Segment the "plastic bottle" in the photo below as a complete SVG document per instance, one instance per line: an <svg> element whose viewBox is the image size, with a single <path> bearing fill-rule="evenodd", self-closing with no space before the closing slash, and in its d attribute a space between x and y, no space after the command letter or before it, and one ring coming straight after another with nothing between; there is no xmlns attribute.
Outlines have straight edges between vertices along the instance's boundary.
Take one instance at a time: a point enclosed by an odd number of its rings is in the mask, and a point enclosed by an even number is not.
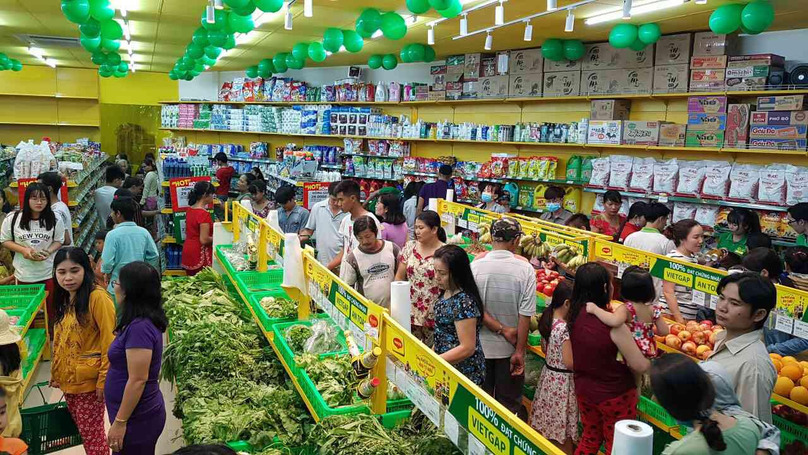
<svg viewBox="0 0 808 455"><path fill-rule="evenodd" d="M359 357L361 353L357 344L356 343L350 330L346 330L344 333L346 340L346 344L350 355L352 359Z"/></svg>

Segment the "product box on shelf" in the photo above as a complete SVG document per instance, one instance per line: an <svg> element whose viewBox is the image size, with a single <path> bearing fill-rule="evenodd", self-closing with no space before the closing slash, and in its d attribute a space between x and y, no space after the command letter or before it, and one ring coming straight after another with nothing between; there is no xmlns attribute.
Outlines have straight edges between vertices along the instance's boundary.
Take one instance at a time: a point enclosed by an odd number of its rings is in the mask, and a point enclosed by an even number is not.
<svg viewBox="0 0 808 455"><path fill-rule="evenodd" d="M723 89L725 85L725 69L698 69L696 70L691 70L689 84L691 88L704 89Z"/></svg>
<svg viewBox="0 0 808 455"><path fill-rule="evenodd" d="M495 54L489 53L471 53L469 54L465 54L464 63L464 81L471 81L476 80L483 76L483 58L491 58L495 56Z"/></svg>
<svg viewBox="0 0 808 455"><path fill-rule="evenodd" d="M763 139L749 138L749 148L771 149L784 150L799 150L797 149L805 150L808 143L805 139Z"/></svg>
<svg viewBox="0 0 808 455"><path fill-rule="evenodd" d="M630 111L631 104L629 100L591 100L590 116L590 120L628 120Z"/></svg>
<svg viewBox="0 0 808 455"><path fill-rule="evenodd" d="M788 95L784 96L770 96L758 97L757 102L757 111L797 111L802 110L805 106L804 95Z"/></svg>
<svg viewBox="0 0 808 455"><path fill-rule="evenodd" d="M727 67L727 55L718 55L716 56L697 56L691 57L690 61L690 65L691 69L721 69Z"/></svg>
<svg viewBox="0 0 808 455"><path fill-rule="evenodd" d="M739 68L751 66L760 66L783 67L785 66L785 57L775 54L752 54L748 55L731 55L728 60L729 62L727 66L730 68Z"/></svg>
<svg viewBox="0 0 808 455"><path fill-rule="evenodd" d="M672 35L663 35L656 43L656 48L654 64L658 66L677 65L687 65L690 57L692 37L692 33L683 33Z"/></svg>
<svg viewBox="0 0 808 455"><path fill-rule="evenodd" d="M649 46L645 49L641 51L634 51L628 48L622 49L613 48L607 41L606 43L593 43L585 45L585 54L582 60L582 67L583 71L608 70L626 68L651 68L653 65L653 46Z"/></svg>
<svg viewBox="0 0 808 455"><path fill-rule="evenodd" d="M623 121L619 120L614 121L590 121L588 129L587 140L587 144L619 145L621 142Z"/></svg>
<svg viewBox="0 0 808 455"><path fill-rule="evenodd" d="M431 79L431 89L436 91L445 90L447 67L446 65L431 65L430 69Z"/></svg>
<svg viewBox="0 0 808 455"><path fill-rule="evenodd" d="M724 142L725 135L725 131L714 131L692 130L688 127L685 140L685 147L722 147Z"/></svg>
<svg viewBox="0 0 808 455"><path fill-rule="evenodd" d="M653 93L667 93L688 92L689 71L689 67L686 63L682 65L667 65L654 67L653 84Z"/></svg>
<svg viewBox="0 0 808 455"><path fill-rule="evenodd" d="M542 92L543 78L543 73L535 73L533 74L522 74L509 76L509 85L508 96L513 97L528 97L541 96Z"/></svg>
<svg viewBox="0 0 808 455"><path fill-rule="evenodd" d="M578 96L580 93L581 71L563 71L559 72L544 73L543 96Z"/></svg>
<svg viewBox="0 0 808 455"><path fill-rule="evenodd" d="M693 96L688 98L688 113L726 113L728 100L726 96Z"/></svg>
<svg viewBox="0 0 808 455"><path fill-rule="evenodd" d="M473 81L464 81L462 84L462 90L461 99L475 99L479 97L480 83L477 79Z"/></svg>
<svg viewBox="0 0 808 455"><path fill-rule="evenodd" d="M725 130L727 121L727 115L725 114L688 113L688 128L694 130L714 131Z"/></svg>
<svg viewBox="0 0 808 455"><path fill-rule="evenodd" d="M719 35L707 30L707 32L699 32L694 34L693 56L699 56L732 55L736 49L738 40L736 35Z"/></svg>
<svg viewBox="0 0 808 455"><path fill-rule="evenodd" d="M592 71L583 71L581 75L581 92L584 94L623 94L648 93L652 90L653 68L642 68L640 69L600 70Z"/></svg>
<svg viewBox="0 0 808 455"><path fill-rule="evenodd" d="M808 111L764 111L760 112L752 112L750 124L754 125L808 125Z"/></svg>
<svg viewBox="0 0 808 455"><path fill-rule="evenodd" d="M445 80L447 84L452 82L457 83L462 82L465 69L465 55L454 55L446 57L446 75Z"/></svg>
<svg viewBox="0 0 808 455"><path fill-rule="evenodd" d="M748 138L751 105L747 104L728 104L727 122L725 132L725 146L730 147L735 147L744 146Z"/></svg>
<svg viewBox="0 0 808 455"><path fill-rule="evenodd" d="M577 71L581 71L581 60L573 61L563 60L559 61L555 61L544 59L544 72L558 72Z"/></svg>
<svg viewBox="0 0 808 455"><path fill-rule="evenodd" d="M732 78L726 78L726 91L750 91L765 90L768 86L781 85L785 75L785 70L782 68L777 68L772 71L768 77L754 77Z"/></svg>
<svg viewBox="0 0 808 455"><path fill-rule="evenodd" d="M424 101L428 100L429 89L428 86L424 85L421 85L414 87L414 91L415 99L417 101Z"/></svg>
<svg viewBox="0 0 808 455"><path fill-rule="evenodd" d="M623 143L631 145L657 145L659 140L660 123L655 121L624 121L623 130Z"/></svg>
<svg viewBox="0 0 808 455"><path fill-rule="evenodd" d="M668 146L672 147L679 146L685 146L686 132L687 125L663 122L659 126L659 146Z"/></svg>
<svg viewBox="0 0 808 455"><path fill-rule="evenodd" d="M435 101L442 100L446 99L446 92L445 90L441 90L437 91L431 90L428 95L428 100L431 101Z"/></svg>
<svg viewBox="0 0 808 455"><path fill-rule="evenodd" d="M503 98L509 95L508 94L509 76L494 76L490 77L486 77L479 79L478 83L479 85L479 91L478 98Z"/></svg>
<svg viewBox="0 0 808 455"><path fill-rule="evenodd" d="M808 125L751 125L749 131L749 136L753 139L806 139L806 135L808 132Z"/></svg>
<svg viewBox="0 0 808 455"><path fill-rule="evenodd" d="M539 47L534 49L528 49L514 50L510 51L509 60L509 75L516 75L542 73L544 61Z"/></svg>
<svg viewBox="0 0 808 455"><path fill-rule="evenodd" d="M446 86L446 90L445 99L450 100L457 100L461 99L462 95L463 83L461 82L447 82Z"/></svg>

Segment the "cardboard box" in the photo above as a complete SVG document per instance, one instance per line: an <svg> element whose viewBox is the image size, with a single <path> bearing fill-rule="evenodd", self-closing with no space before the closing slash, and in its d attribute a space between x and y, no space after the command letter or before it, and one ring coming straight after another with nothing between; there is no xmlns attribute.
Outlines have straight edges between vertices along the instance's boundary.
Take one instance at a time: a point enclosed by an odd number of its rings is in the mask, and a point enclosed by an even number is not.
<svg viewBox="0 0 808 455"><path fill-rule="evenodd" d="M476 80L472 81L464 81L462 84L462 93L461 98L466 99L474 99L478 98L480 85L479 81Z"/></svg>
<svg viewBox="0 0 808 455"><path fill-rule="evenodd" d="M717 35L710 31L694 33L693 56L705 56L728 55L733 54L737 46L737 37L734 35Z"/></svg>
<svg viewBox="0 0 808 455"><path fill-rule="evenodd" d="M629 100L591 100L590 116L590 120L628 120L630 111L631 104Z"/></svg>
<svg viewBox="0 0 808 455"><path fill-rule="evenodd" d="M537 74L533 74L513 75L509 76L509 89L508 96L513 97L538 97L542 95L543 76L542 72Z"/></svg>
<svg viewBox="0 0 808 455"><path fill-rule="evenodd" d="M806 149L808 145L808 141L801 139L761 139L749 138L749 148L788 150Z"/></svg>
<svg viewBox="0 0 808 455"><path fill-rule="evenodd" d="M749 137L755 139L806 139L808 136L808 125L752 125L749 129Z"/></svg>
<svg viewBox="0 0 808 455"><path fill-rule="evenodd" d="M516 75L542 73L544 61L539 47L535 49L530 49L514 50L510 51L509 62L509 75Z"/></svg>
<svg viewBox="0 0 808 455"><path fill-rule="evenodd" d="M446 65L432 65L430 68L431 79L432 83L431 86L432 90L440 91L445 90L446 79L447 69Z"/></svg>
<svg viewBox="0 0 808 455"><path fill-rule="evenodd" d="M442 100L446 99L446 92L445 90L435 91L433 90L429 92L428 96L428 100L431 101L435 101Z"/></svg>
<svg viewBox="0 0 808 455"><path fill-rule="evenodd" d="M544 72L578 71L582 70L581 69L581 60L574 61L570 61L566 60L558 61L544 60Z"/></svg>
<svg viewBox="0 0 808 455"><path fill-rule="evenodd" d="M689 83L689 92L709 92L724 91L726 87L724 81L704 81L696 82L691 80Z"/></svg>
<svg viewBox="0 0 808 455"><path fill-rule="evenodd" d="M712 131L692 130L688 127L685 140L685 147L722 147L724 142L725 132L723 131Z"/></svg>
<svg viewBox="0 0 808 455"><path fill-rule="evenodd" d="M623 122L619 120L614 121L590 121L588 126L587 143L590 144L615 145L619 145L622 137L622 128Z"/></svg>
<svg viewBox="0 0 808 455"><path fill-rule="evenodd" d="M654 45L650 45L639 51L635 51L627 48L625 49L618 49L619 59L620 64L619 68L630 68L634 69L645 68L652 68L654 65Z"/></svg>
<svg viewBox="0 0 808 455"><path fill-rule="evenodd" d="M695 70L691 70L690 77L690 82L723 82L725 79L725 69L697 69Z"/></svg>
<svg viewBox="0 0 808 455"><path fill-rule="evenodd" d="M757 102L757 111L793 111L802 110L805 106L804 95L788 95L784 96L774 96L758 97Z"/></svg>
<svg viewBox="0 0 808 455"><path fill-rule="evenodd" d="M464 69L464 82L476 80L483 76L483 58L493 58L496 54L488 53L471 53L469 54L465 54Z"/></svg>
<svg viewBox="0 0 808 455"><path fill-rule="evenodd" d="M508 94L509 76L494 76L490 77L481 78L478 82L479 90L478 98L503 98L509 95Z"/></svg>
<svg viewBox="0 0 808 455"><path fill-rule="evenodd" d="M808 125L808 111L765 111L761 112L752 112L750 123L752 125Z"/></svg>
<svg viewBox="0 0 808 455"><path fill-rule="evenodd" d="M446 87L446 98L444 99L451 100L458 100L462 98L462 94L463 82L447 82Z"/></svg>
<svg viewBox="0 0 808 455"><path fill-rule="evenodd" d="M634 51L628 48L622 49L618 49L613 47L608 43L594 43L585 45L585 54L582 60L582 67L583 71L603 70L629 68L651 68L653 65L653 46L649 46L641 51Z"/></svg>
<svg viewBox="0 0 808 455"><path fill-rule="evenodd" d="M653 93L667 93L688 92L689 68L687 64L682 65L667 65L654 67L653 88Z"/></svg>
<svg viewBox="0 0 808 455"><path fill-rule="evenodd" d="M657 145L659 141L660 123L655 121L625 121L623 127L623 144L636 145Z"/></svg>
<svg viewBox="0 0 808 455"><path fill-rule="evenodd" d="M748 138L751 106L748 104L729 104L728 109L727 120L725 132L725 146L732 147L744 146Z"/></svg>
<svg viewBox="0 0 808 455"><path fill-rule="evenodd" d="M501 74L498 69L498 56L494 55L484 56L481 62L481 67L480 78L485 77L490 77L500 75L507 75L507 53L505 56L505 72Z"/></svg>
<svg viewBox="0 0 808 455"><path fill-rule="evenodd" d="M465 55L456 55L446 57L446 75L445 80L447 84L451 82L462 82L465 66Z"/></svg>
<svg viewBox="0 0 808 455"><path fill-rule="evenodd" d="M736 65L741 67L745 66L764 65L766 66L785 67L785 57L775 54L752 54L750 55L734 55L729 57L729 67L736 67Z"/></svg>
<svg viewBox="0 0 808 455"><path fill-rule="evenodd" d="M730 78L726 79L725 83L727 91L739 91L762 90L766 87L768 79L767 77L749 77L745 78Z"/></svg>
<svg viewBox="0 0 808 455"><path fill-rule="evenodd" d="M576 96L580 94L581 71L566 71L562 72L557 72L545 73L543 79L543 97L556 96Z"/></svg>
<svg viewBox="0 0 808 455"><path fill-rule="evenodd" d="M694 96L688 98L688 113L709 113L713 114L720 113L727 113L727 96Z"/></svg>
<svg viewBox="0 0 808 455"><path fill-rule="evenodd" d="M708 131L718 131L725 130L727 121L727 114L688 113L688 129Z"/></svg>
<svg viewBox="0 0 808 455"><path fill-rule="evenodd" d="M721 69L727 67L727 58L726 54L721 56L697 56L691 57L690 61L690 65L691 69Z"/></svg>
<svg viewBox="0 0 808 455"><path fill-rule="evenodd" d="M681 147L685 146L686 132L687 126L682 124L666 123L660 123L659 134L659 145L662 146Z"/></svg>
<svg viewBox="0 0 808 455"><path fill-rule="evenodd" d="M692 34L687 33L672 35L667 35L660 37L656 44L655 59L654 64L658 66L667 65L686 65L689 63L692 39Z"/></svg>
<svg viewBox="0 0 808 455"><path fill-rule="evenodd" d="M581 79L581 92L584 94L625 94L648 93L652 90L653 68L644 68L642 69L631 69L609 70L587 71L582 72Z"/></svg>
<svg viewBox="0 0 808 455"><path fill-rule="evenodd" d="M729 68L725 69L725 79L736 78L767 78L774 67L766 65L758 65L754 66L749 66Z"/></svg>

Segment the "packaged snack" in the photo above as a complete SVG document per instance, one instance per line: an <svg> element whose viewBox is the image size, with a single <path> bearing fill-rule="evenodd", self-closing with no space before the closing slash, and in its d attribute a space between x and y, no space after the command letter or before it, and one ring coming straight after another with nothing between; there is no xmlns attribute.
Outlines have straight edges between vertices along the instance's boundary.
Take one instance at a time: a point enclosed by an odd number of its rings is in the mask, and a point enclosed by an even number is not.
<svg viewBox="0 0 808 455"><path fill-rule="evenodd" d="M556 179L556 175L558 164L558 157L544 157L548 162L545 178L549 180Z"/></svg>
<svg viewBox="0 0 808 455"><path fill-rule="evenodd" d="M492 178L491 161L483 163L478 173L478 177L483 178Z"/></svg>
<svg viewBox="0 0 808 455"><path fill-rule="evenodd" d="M633 162L633 158L629 156L619 155L613 155L609 157L610 163L610 168L609 187L614 188L622 189L624 190L628 188Z"/></svg>
<svg viewBox="0 0 808 455"><path fill-rule="evenodd" d="M550 179L549 174L549 169L551 162L547 157L537 157L535 161L537 165L537 172L534 178L541 180L545 180Z"/></svg>
<svg viewBox="0 0 808 455"><path fill-rule="evenodd" d="M520 161L519 167L519 171L517 175L518 178L525 179L529 178L531 165L533 158L525 158Z"/></svg>
<svg viewBox="0 0 808 455"><path fill-rule="evenodd" d="M530 163L527 178L537 180L540 178L542 162L539 158L534 156L530 158Z"/></svg>
<svg viewBox="0 0 808 455"><path fill-rule="evenodd" d="M508 173L508 178L519 178L519 174L521 166L524 161L520 158L514 158L509 160Z"/></svg>
<svg viewBox="0 0 808 455"><path fill-rule="evenodd" d="M758 187L760 179L760 166L749 164L740 164L733 164L730 176L730 185L729 198L745 200L754 200L758 193Z"/></svg>
<svg viewBox="0 0 808 455"><path fill-rule="evenodd" d="M519 193L519 206L526 208L532 207L533 201L533 188L526 186L520 186Z"/></svg>
<svg viewBox="0 0 808 455"><path fill-rule="evenodd" d="M596 157L589 156L581 158L581 169L580 182L589 182L591 179L593 169L592 160Z"/></svg>
<svg viewBox="0 0 808 455"><path fill-rule="evenodd" d="M783 164L774 164L760 168L760 176L757 200L760 202L777 204L778 205L784 205L786 201L786 174L787 166Z"/></svg>
<svg viewBox="0 0 808 455"><path fill-rule="evenodd" d="M653 186L653 191L656 193L673 193L676 187L676 181L679 168L678 162L675 158L669 160L655 163L654 167Z"/></svg>
<svg viewBox="0 0 808 455"><path fill-rule="evenodd" d="M589 185L597 187L605 187L608 185L610 176L610 159L606 157L604 158L595 158L591 159L591 176L589 180Z"/></svg>
<svg viewBox="0 0 808 455"><path fill-rule="evenodd" d="M581 203L582 193L581 188L577 187L570 186L565 188L565 195L563 201L562 207L574 213L577 213L581 211Z"/></svg>
<svg viewBox="0 0 808 455"><path fill-rule="evenodd" d="M767 235L775 237L780 237L782 233L780 229L782 215L777 212L760 212L760 218L761 232Z"/></svg>
<svg viewBox="0 0 808 455"><path fill-rule="evenodd" d="M675 223L682 220L687 219L694 219L696 215L696 211L699 205L690 203L680 202L675 202L674 207L672 213L671 223Z"/></svg>
<svg viewBox="0 0 808 455"><path fill-rule="evenodd" d="M716 218L719 212L720 207L715 205L701 204L696 204L696 211L694 217L695 221L699 222L702 226L709 226L711 227L716 225Z"/></svg>
<svg viewBox="0 0 808 455"><path fill-rule="evenodd" d="M727 162L708 162L705 171L705 178L701 192L702 196L723 198L727 197L730 184L730 175L732 168L732 164Z"/></svg>
<svg viewBox="0 0 808 455"><path fill-rule="evenodd" d="M466 184L464 180L456 177L457 178L453 178L455 197L456 200L466 200L470 199L468 196L468 189Z"/></svg>
<svg viewBox="0 0 808 455"><path fill-rule="evenodd" d="M582 158L577 155L572 155L567 162L566 171L566 180L571 181L579 181L581 177L581 170Z"/></svg>
<svg viewBox="0 0 808 455"><path fill-rule="evenodd" d="M717 215L716 213L715 226L718 227L725 228L728 226L727 219L728 215L731 210L732 209L728 207L720 206Z"/></svg>
<svg viewBox="0 0 808 455"><path fill-rule="evenodd" d="M603 196L602 194L598 194L593 205L592 211L591 212L593 215L601 213L604 211L604 205Z"/></svg>
<svg viewBox="0 0 808 455"><path fill-rule="evenodd" d="M507 174L508 159L503 157L493 157L491 160L491 178L504 178Z"/></svg>
<svg viewBox="0 0 808 455"><path fill-rule="evenodd" d="M808 202L808 170L807 168L788 165L786 173L786 184L787 188L786 197L786 205L793 205L802 202Z"/></svg>
<svg viewBox="0 0 808 455"><path fill-rule="evenodd" d="M539 210L544 210L546 207L546 200L544 197L544 193L547 187L544 185L539 184L534 188L533 193L533 208Z"/></svg>
<svg viewBox="0 0 808 455"><path fill-rule="evenodd" d="M695 197L700 194L702 183L703 183L706 169L703 161L682 161L679 166L678 182L675 193Z"/></svg>
<svg viewBox="0 0 808 455"><path fill-rule="evenodd" d="M638 191L649 192L652 190L652 186L654 171L656 160L650 157L643 158L639 157L633 157L632 172L629 187L630 189Z"/></svg>

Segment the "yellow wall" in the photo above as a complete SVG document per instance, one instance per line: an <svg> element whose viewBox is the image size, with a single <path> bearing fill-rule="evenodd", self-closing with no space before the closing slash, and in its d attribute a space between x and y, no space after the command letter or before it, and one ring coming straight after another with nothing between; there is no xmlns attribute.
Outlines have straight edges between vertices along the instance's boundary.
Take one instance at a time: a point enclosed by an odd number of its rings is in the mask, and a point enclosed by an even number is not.
<svg viewBox="0 0 808 455"><path fill-rule="evenodd" d="M108 104L151 105L158 105L159 101L174 100L179 99L179 83L170 79L166 73L160 73L139 71L130 74L124 78L99 78L100 84L100 95L101 103Z"/></svg>

